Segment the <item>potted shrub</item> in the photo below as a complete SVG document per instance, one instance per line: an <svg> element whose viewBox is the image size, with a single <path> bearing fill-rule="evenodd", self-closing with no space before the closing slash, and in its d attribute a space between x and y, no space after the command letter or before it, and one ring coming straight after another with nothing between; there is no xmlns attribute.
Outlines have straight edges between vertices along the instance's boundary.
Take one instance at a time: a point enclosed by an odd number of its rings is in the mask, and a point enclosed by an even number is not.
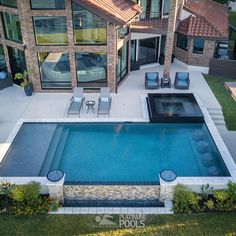
<svg viewBox="0 0 236 236"><path fill-rule="evenodd" d="M31 81L30 83L29 75L32 74L32 70L30 69L28 70L26 70L22 73L16 73L14 77L15 80L19 80L23 81L21 83L21 87L23 87L25 92L26 96L31 96L33 91L33 85Z"/></svg>

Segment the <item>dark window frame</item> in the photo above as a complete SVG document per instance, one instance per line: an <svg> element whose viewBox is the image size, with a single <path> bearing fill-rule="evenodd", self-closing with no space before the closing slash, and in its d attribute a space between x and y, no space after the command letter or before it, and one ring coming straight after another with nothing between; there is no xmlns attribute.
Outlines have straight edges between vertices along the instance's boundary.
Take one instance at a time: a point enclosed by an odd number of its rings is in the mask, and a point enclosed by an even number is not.
<svg viewBox="0 0 236 236"><path fill-rule="evenodd" d="M32 16L33 28L35 41L35 45L38 46L68 46L69 42L68 36L67 21L66 23L66 29L67 43L63 44L54 44L56 43L52 44L38 44L36 35L36 31L34 17L63 17L67 20L67 17L65 16L58 15L54 16L50 16L46 15L48 16Z"/></svg>
<svg viewBox="0 0 236 236"><path fill-rule="evenodd" d="M193 52L192 50L193 54L203 54L205 45L205 40L201 38L197 38L193 39ZM199 46L198 48L195 44L197 40L202 41L200 42L204 44L202 46L199 51Z"/></svg>
<svg viewBox="0 0 236 236"><path fill-rule="evenodd" d="M91 11L90 11L77 3L76 3L73 1L71 1L71 5L72 19L73 35L73 39L75 47L76 46L106 46L108 44L108 40L107 35L108 35L108 31L107 27L108 21L97 14ZM106 43L97 44L93 44L87 43L89 44L83 43L77 43L76 41L75 32L74 23L73 12L74 12L73 8L73 4L77 4L78 5L82 8L94 15L102 19L106 22Z"/></svg>
<svg viewBox="0 0 236 236"><path fill-rule="evenodd" d="M3 25L4 37L5 39L13 42L20 43L22 44L23 42L23 37L21 27L19 24L20 28L21 40L18 40L10 38L7 36L7 30L5 25L5 21L3 15L4 14L9 14L13 15L18 16L18 19L19 17L19 15L8 12L0 12L1 16L2 24ZM20 19L19 18L19 23L20 23ZM19 33L18 31L17 34Z"/></svg>
<svg viewBox="0 0 236 236"><path fill-rule="evenodd" d="M183 50L188 51L188 38L185 36L181 34L177 34L177 41L176 45L177 47L182 49ZM183 40L187 40L185 41L183 43Z"/></svg>
<svg viewBox="0 0 236 236"><path fill-rule="evenodd" d="M121 71L122 67L122 62L120 65L120 72L118 75L118 64L117 62L117 67L116 80L118 85L122 82L127 75L128 74L129 60L129 41L127 41L117 52L117 56L120 49L121 51L123 46L124 47L125 44L126 46L126 67L122 70Z"/></svg>
<svg viewBox="0 0 236 236"><path fill-rule="evenodd" d="M2 70L6 72L7 72L7 67L5 54L3 45L4 44L0 43L0 49L2 46L2 53L4 60L4 64L1 68L0 66L0 70Z"/></svg>
<svg viewBox="0 0 236 236"><path fill-rule="evenodd" d="M16 6L17 4L16 8L15 6L11 6L6 4L2 4L0 0L0 6L9 7L10 8L17 9L18 8L17 1L16 2Z"/></svg>
<svg viewBox="0 0 236 236"><path fill-rule="evenodd" d="M65 0L64 1L64 8L33 8L32 5L32 0L30 0L30 9L34 11L35 10L53 10L51 11L56 10L62 10L62 11L66 9L66 7Z"/></svg>
<svg viewBox="0 0 236 236"><path fill-rule="evenodd" d="M40 77L40 81L41 89L44 90L71 90L72 88L72 77L70 81L71 83L71 87L56 87L44 88L43 85L42 77L41 72L40 66L39 55L40 52L37 52L36 56L37 55L38 68ZM45 53L54 53L56 53L51 51L50 52L49 51ZM59 83L69 83L64 81L62 82ZM70 64L70 59L68 56L69 62L69 66ZM71 76L71 71L70 73L70 78ZM67 54L69 55L69 53L66 53ZM64 54L65 54L65 53L61 53ZM46 82L49 83L51 82Z"/></svg>
<svg viewBox="0 0 236 236"><path fill-rule="evenodd" d="M85 52L81 51L83 52L75 52L74 56L76 64L76 76L77 86L80 87L84 87L86 89L99 89L101 87L107 86L108 82L108 54L106 53L103 54L106 54L106 71L105 69L106 75L106 82L79 82L78 78L78 74L77 71L78 73L77 63L76 54L81 53L90 53L97 54L102 53L104 52Z"/></svg>

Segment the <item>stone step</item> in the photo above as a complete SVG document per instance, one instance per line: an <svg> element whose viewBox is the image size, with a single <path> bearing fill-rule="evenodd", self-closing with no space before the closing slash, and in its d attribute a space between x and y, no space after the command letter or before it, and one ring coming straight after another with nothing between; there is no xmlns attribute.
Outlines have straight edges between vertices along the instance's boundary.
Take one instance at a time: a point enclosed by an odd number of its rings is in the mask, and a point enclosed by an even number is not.
<svg viewBox="0 0 236 236"><path fill-rule="evenodd" d="M216 125L225 125L225 122L223 113L221 108L207 108L208 111L211 117L215 124Z"/></svg>
<svg viewBox="0 0 236 236"><path fill-rule="evenodd" d="M225 121L214 121L215 125L225 125Z"/></svg>
<svg viewBox="0 0 236 236"><path fill-rule="evenodd" d="M224 116L220 115L211 115L211 118L214 120L224 120Z"/></svg>
<svg viewBox="0 0 236 236"><path fill-rule="evenodd" d="M222 108L207 108L207 109L209 112L211 111L215 112L213 111L222 111Z"/></svg>

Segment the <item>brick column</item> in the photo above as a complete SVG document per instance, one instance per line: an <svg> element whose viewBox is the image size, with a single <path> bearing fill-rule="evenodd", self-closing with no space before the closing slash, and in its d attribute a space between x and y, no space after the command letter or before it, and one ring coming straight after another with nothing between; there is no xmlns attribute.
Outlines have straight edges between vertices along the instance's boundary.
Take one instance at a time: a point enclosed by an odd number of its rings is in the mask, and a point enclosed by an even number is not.
<svg viewBox="0 0 236 236"><path fill-rule="evenodd" d="M178 0L171 0L170 2L170 6L168 22L167 35L166 39L165 54L164 68L163 73L163 77L165 78L169 78L171 61L172 57L173 46L175 31L176 25L177 9L178 11L177 6Z"/></svg>
<svg viewBox="0 0 236 236"><path fill-rule="evenodd" d="M117 39L116 28L113 24L109 23L108 22L107 29L107 78L107 83L110 88L112 92L116 92L116 86L117 88L116 81L116 73L117 55Z"/></svg>
<svg viewBox="0 0 236 236"><path fill-rule="evenodd" d="M30 40L28 29L33 26L31 24L30 26L31 20L30 18L29 20L29 14L30 10L29 1L25 0L18 0L17 2L19 19L20 19L21 32L22 36L23 45L25 45L24 51L26 60L27 69L32 69L31 58L31 44L29 43L31 39Z"/></svg>
<svg viewBox="0 0 236 236"><path fill-rule="evenodd" d="M72 88L75 87L77 87L77 71L75 57L74 39L73 31L73 27L72 12L71 1L66 1L66 8L67 26L68 44L68 49L70 65L70 71Z"/></svg>

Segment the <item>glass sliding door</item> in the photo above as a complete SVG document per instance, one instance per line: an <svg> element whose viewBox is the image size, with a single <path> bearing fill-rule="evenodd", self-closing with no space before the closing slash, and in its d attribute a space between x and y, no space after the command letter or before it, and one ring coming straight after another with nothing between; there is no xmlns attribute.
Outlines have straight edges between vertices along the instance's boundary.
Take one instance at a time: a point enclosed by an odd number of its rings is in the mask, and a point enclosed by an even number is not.
<svg viewBox="0 0 236 236"><path fill-rule="evenodd" d="M16 48L8 47L8 51L10 64L12 75L14 79L15 74L20 72L20 73L24 72L25 69L26 71L26 66L25 55L24 51L22 51ZM14 80L14 84L15 83L19 85L21 84L21 81L19 80Z"/></svg>
<svg viewBox="0 0 236 236"><path fill-rule="evenodd" d="M138 60L140 65L144 64L153 63L157 61L158 52L159 38L160 37L156 37L152 38L144 39L139 40L139 51Z"/></svg>
<svg viewBox="0 0 236 236"><path fill-rule="evenodd" d="M128 72L128 43L130 42L128 42L122 46L123 47L118 50L118 56L117 73L117 84L118 84L124 79Z"/></svg>

